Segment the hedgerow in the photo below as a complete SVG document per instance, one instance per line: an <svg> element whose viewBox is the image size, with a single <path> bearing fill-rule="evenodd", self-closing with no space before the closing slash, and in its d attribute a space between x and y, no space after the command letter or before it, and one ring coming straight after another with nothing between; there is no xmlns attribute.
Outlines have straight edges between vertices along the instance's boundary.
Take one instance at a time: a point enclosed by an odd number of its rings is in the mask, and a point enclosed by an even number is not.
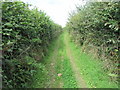
<svg viewBox="0 0 120 90"><path fill-rule="evenodd" d="M3 87L14 88L27 87L27 83L31 81L32 81L32 77L35 73L38 68L42 68L40 66L36 65L46 54L47 52L47 48L52 40L56 38L60 33L62 29L63 28L59 25L54 23L44 12L40 11L36 8L32 9L28 9L30 5L26 4L23 2L3 2L2 5L2 50L3 54L2 61L2 67L3 83Z"/></svg>
<svg viewBox="0 0 120 90"><path fill-rule="evenodd" d="M67 22L67 27L66 27L71 35L73 40L78 44L83 47L82 50L87 52L92 53L91 50L95 50L93 52L94 54L97 53L96 57L100 58L104 63L105 65L105 70L108 70L110 76L114 77L114 76L116 77L118 73L119 59L118 61L119 54L118 52L119 48L118 44L120 41L119 42L120 36L119 38L120 28L120 2L90 2L92 3L87 3L86 6L83 7L79 6L77 8L77 12L74 13L70 15L69 20L68 24Z"/></svg>

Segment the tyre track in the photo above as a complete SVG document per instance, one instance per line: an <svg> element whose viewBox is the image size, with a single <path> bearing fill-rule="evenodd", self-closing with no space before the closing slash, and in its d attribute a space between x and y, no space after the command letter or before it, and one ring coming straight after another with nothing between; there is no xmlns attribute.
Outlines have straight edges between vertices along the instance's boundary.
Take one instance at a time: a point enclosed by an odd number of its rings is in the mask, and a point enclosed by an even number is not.
<svg viewBox="0 0 120 90"><path fill-rule="evenodd" d="M64 42L66 46L66 51L67 55L69 58L73 71L77 82L78 88L87 88L86 83L82 77L80 73L80 71L75 62L74 63L75 58L74 57L71 50L70 51L69 41L67 36L69 35L65 34L64 38Z"/></svg>

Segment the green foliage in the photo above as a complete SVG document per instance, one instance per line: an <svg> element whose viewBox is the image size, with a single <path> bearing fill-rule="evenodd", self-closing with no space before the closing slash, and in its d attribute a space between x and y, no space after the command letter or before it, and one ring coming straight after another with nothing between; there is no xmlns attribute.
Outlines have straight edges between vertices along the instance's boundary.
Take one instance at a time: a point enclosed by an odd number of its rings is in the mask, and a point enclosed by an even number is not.
<svg viewBox="0 0 120 90"><path fill-rule="evenodd" d="M120 2L92 2L87 4L83 7L77 7L77 13L72 14L69 18L69 22L67 24L67 28L72 36L73 40L82 46L95 46L97 50L98 57L101 58L104 54L104 57L112 61L113 65L113 66L117 67L116 64L118 61L119 54L118 51L119 48L118 45L120 37L119 38L120 28ZM115 69L111 72L117 74L117 69ZM110 68L111 67L105 66L108 67L107 69L111 69ZM105 60L106 59L102 60L105 61ZM111 63L110 66L112 66ZM86 49L88 49L87 47Z"/></svg>
<svg viewBox="0 0 120 90"><path fill-rule="evenodd" d="M31 10L29 9L29 5L22 2L4 2L2 5L2 38L3 64L3 87L26 87L26 83L32 81L30 80L33 74L38 67L37 68L36 58L34 58L32 52L31 52L34 47L38 47L42 48L40 55L46 53L46 50L49 44L54 38L60 34L62 28L61 26L54 23L44 12L40 11L36 8L35 8Z"/></svg>
<svg viewBox="0 0 120 90"><path fill-rule="evenodd" d="M68 58L69 58L66 54L66 47L64 43L64 34L60 35L57 39L58 40L53 41L50 46L48 52L49 53L45 58L44 56L44 60L41 63L43 67L37 70L37 74L35 74L31 88L74 88L78 87L77 84L75 76L71 66L70 62ZM60 73L63 75L59 77L58 74Z"/></svg>
<svg viewBox="0 0 120 90"><path fill-rule="evenodd" d="M29 81L30 83L31 79L31 78L35 72L37 67L35 65L37 64L33 58L29 57L25 57L24 60L17 60L15 59L7 61L4 62L7 67L3 67L4 72L3 77L3 87L5 87L7 85L8 88L14 88L12 87L16 88L25 87L26 83L27 85L26 80L27 82Z"/></svg>
<svg viewBox="0 0 120 90"><path fill-rule="evenodd" d="M86 82L87 86L87 88L118 88L118 84L117 84L113 81L110 80L115 77L117 76L114 74L110 74L106 73L102 67L103 63L103 62L99 60L101 59L97 59L93 58L93 54L95 53L90 53L88 56L88 54L81 51L82 49L82 48L78 46L76 48L76 44L72 42L70 42L69 38L67 38L69 41L69 46L75 58L74 63L77 63L75 64L79 67L77 68L81 71L78 73L80 73Z"/></svg>

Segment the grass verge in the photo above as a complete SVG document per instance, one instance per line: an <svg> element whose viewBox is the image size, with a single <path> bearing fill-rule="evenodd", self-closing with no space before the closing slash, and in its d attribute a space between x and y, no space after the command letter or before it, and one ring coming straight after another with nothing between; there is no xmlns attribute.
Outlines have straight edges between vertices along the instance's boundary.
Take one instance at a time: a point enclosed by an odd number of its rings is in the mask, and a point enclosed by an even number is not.
<svg viewBox="0 0 120 90"><path fill-rule="evenodd" d="M99 60L94 59L92 56L92 54L95 54L93 53L92 53L89 55L83 52L81 52L81 48L75 45L74 42L71 42L69 36L67 37L69 38L65 38L69 40L69 45L71 49L71 51L72 51L75 58L75 62L77 66L78 68L79 66L80 72L82 75L87 84L88 84L89 88L118 88L118 85L116 83L112 82L111 81L107 73L105 72L104 71L101 67L102 67L102 62ZM68 33L65 34L68 35Z"/></svg>

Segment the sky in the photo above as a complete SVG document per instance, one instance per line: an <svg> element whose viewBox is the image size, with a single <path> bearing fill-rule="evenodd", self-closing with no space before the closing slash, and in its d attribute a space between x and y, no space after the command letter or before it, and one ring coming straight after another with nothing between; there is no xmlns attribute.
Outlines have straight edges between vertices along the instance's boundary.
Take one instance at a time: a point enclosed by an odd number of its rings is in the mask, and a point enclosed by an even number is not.
<svg viewBox="0 0 120 90"><path fill-rule="evenodd" d="M62 26L63 27L64 27L66 23L69 16L70 15L68 14L74 10L76 10L76 6L74 5L84 5L85 3L85 1L83 0L20 0L26 3L32 4L32 6L36 6L38 9L43 11L49 16L50 16L51 19L56 23Z"/></svg>

